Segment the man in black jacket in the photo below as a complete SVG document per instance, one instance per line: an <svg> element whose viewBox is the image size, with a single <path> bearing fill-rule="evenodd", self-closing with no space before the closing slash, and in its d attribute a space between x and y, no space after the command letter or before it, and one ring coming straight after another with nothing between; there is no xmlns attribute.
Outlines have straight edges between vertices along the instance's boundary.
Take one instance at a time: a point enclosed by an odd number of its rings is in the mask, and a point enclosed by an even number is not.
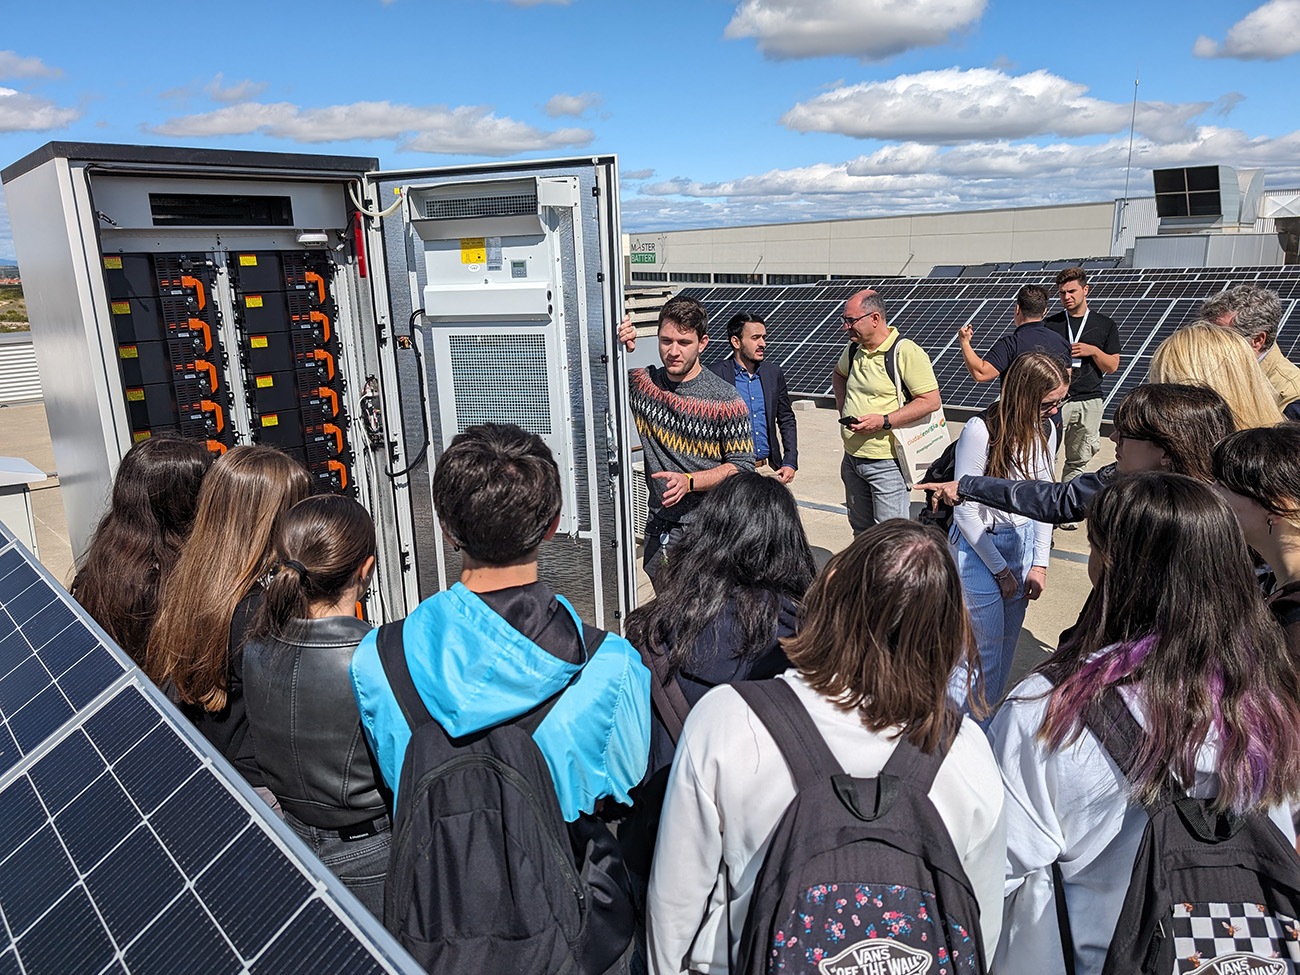
<svg viewBox="0 0 1300 975"><path fill-rule="evenodd" d="M732 317L726 329L734 355L707 366L713 373L735 387L749 411L753 428L756 468L770 467L783 483L790 483L797 469L797 434L795 418L783 373L775 362L764 362L766 339L766 324L760 316L743 312Z"/></svg>

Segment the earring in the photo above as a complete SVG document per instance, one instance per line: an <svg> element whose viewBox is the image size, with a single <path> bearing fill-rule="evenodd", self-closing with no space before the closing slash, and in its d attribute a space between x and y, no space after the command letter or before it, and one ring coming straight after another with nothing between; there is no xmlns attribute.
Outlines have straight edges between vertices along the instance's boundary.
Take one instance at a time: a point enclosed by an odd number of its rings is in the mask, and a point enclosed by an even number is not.
<svg viewBox="0 0 1300 975"><path fill-rule="evenodd" d="M1274 520L1271 516L1267 518L1268 534L1271 536L1273 533Z"/></svg>

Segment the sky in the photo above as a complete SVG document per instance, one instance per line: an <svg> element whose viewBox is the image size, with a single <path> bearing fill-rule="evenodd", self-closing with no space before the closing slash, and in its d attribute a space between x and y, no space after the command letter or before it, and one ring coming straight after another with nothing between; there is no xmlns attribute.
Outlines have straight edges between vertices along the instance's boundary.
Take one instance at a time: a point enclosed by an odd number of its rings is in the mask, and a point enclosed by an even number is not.
<svg viewBox="0 0 1300 975"><path fill-rule="evenodd" d="M1051 5L1012 0L321 0L311 2L227 0L214 8L139 0L117 5L69 0L49 6L0 1L0 167L53 140L375 156L388 169L609 153L619 156L623 229L630 232L1117 199L1151 194L1150 169L1191 164L1263 167L1269 189L1300 187L1300 0L1158 0ZM0 264L15 257L6 208L0 201Z"/></svg>

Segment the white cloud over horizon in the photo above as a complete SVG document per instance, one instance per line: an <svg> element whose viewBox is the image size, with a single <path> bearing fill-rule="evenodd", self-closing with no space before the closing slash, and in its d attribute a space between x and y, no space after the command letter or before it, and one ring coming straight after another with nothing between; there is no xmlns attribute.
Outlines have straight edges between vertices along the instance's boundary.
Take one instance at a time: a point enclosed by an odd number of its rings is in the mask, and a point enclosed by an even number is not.
<svg viewBox="0 0 1300 975"><path fill-rule="evenodd" d="M865 62L883 60L913 48L948 44L953 34L969 28L983 15L987 0L911 0L905 3L894 0L741 0L724 32L725 39L754 38L760 51L769 59L796 59L846 55Z"/></svg>
<svg viewBox="0 0 1300 975"><path fill-rule="evenodd" d="M2 50L0 54L0 79L28 78L33 79L49 79L61 77L64 73L62 69L44 64L40 58L22 56L11 50Z"/></svg>
<svg viewBox="0 0 1300 975"><path fill-rule="evenodd" d="M82 117L83 112L79 109L63 107L50 99L0 86L0 132L43 131L63 128Z"/></svg>
<svg viewBox="0 0 1300 975"><path fill-rule="evenodd" d="M367 101L308 109L287 102L271 103L243 102L208 112L172 118L147 130L155 134L172 137L211 137L257 133L306 144L358 140L394 139L396 151L416 151L432 153L501 156L536 150L586 146L595 136L588 128L569 128L547 131L507 117L498 117L490 106L415 106L382 101Z"/></svg>
<svg viewBox="0 0 1300 975"><path fill-rule="evenodd" d="M974 142L952 148L914 142L891 145L843 162L773 170L720 181L705 182L679 177L642 186L638 196L623 199L621 208L629 231L883 215L1114 200L1122 195L1129 142L1124 136L1095 145ZM1131 196L1151 196L1150 169L1184 165L1228 163L1241 168L1264 167L1271 187L1300 182L1300 130L1275 138L1253 138L1238 129L1202 126L1187 140L1163 143L1142 139L1134 144Z"/></svg>
<svg viewBox="0 0 1300 975"><path fill-rule="evenodd" d="M576 95L564 93L558 93L550 98L544 105L544 111L550 117L555 118L564 116L579 117L588 110L600 106L603 100L599 93L587 91Z"/></svg>
<svg viewBox="0 0 1300 975"><path fill-rule="evenodd" d="M796 104L781 117L781 123L799 132L828 132L862 139L903 140L949 145L972 140L1016 139L1052 134L1065 138L1116 133L1128 129L1133 105L1087 97L1088 86L1039 70L1016 76L991 68L964 69L952 67L841 87ZM1141 133L1162 140L1178 139L1191 131L1189 123L1214 105L1210 101L1173 104L1164 102L1138 102L1136 126Z"/></svg>
<svg viewBox="0 0 1300 975"><path fill-rule="evenodd" d="M1249 13L1230 27L1222 43L1202 34L1193 45L1193 55L1202 58L1225 58L1245 60L1277 60L1300 52L1300 0L1270 0Z"/></svg>

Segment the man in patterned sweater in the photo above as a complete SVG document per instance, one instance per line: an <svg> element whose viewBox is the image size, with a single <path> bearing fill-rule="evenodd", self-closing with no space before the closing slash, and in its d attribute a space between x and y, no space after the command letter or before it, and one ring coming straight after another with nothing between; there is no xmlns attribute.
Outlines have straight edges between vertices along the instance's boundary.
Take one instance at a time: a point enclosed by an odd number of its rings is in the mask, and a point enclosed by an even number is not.
<svg viewBox="0 0 1300 975"><path fill-rule="evenodd" d="M752 428L747 408L733 386L702 367L699 357L707 346L707 314L699 301L679 296L668 301L658 315L658 345L663 368L634 369L629 372L630 404L644 451L644 463L649 493L649 515L645 533L644 566L653 584L658 569L666 563L668 549L680 539L705 493L739 470L754 471ZM637 332L628 317L623 318L617 338L632 352Z"/></svg>

